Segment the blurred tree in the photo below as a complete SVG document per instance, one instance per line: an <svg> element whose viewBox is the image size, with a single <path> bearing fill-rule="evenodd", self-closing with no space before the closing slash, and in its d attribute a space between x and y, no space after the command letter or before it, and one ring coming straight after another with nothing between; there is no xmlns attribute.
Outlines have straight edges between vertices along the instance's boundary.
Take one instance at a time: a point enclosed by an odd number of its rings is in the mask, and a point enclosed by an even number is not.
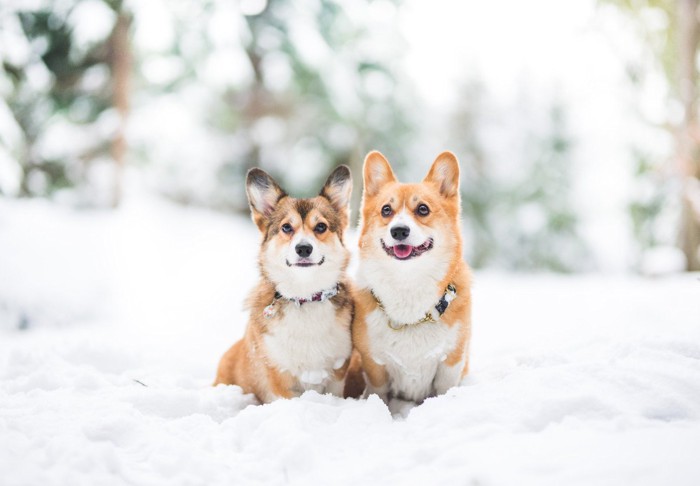
<svg viewBox="0 0 700 486"><path fill-rule="evenodd" d="M450 140L447 145L455 148L460 157L462 176L461 192L463 209L468 230L467 234L469 241L467 245L468 261L474 268L481 268L491 263L501 252L495 232L493 218L499 204L501 195L489 164L488 156L483 145L479 128L484 122L486 92L482 84L474 81L462 86L458 103L451 120Z"/></svg>
<svg viewBox="0 0 700 486"><path fill-rule="evenodd" d="M698 123L698 60L700 44L700 23L698 19L698 0L600 0L601 3L614 5L627 14L633 20L667 82L672 101L667 118L667 129L673 134L675 141L675 153L672 159L673 171L681 180L681 215L679 233L679 245L686 257L687 270L700 272L700 127ZM674 115L673 105L682 107L682 116L678 117ZM633 206L637 219L641 216L638 206Z"/></svg>
<svg viewBox="0 0 700 486"><path fill-rule="evenodd" d="M568 272L588 268L587 252L578 232L578 220L570 195L572 141L567 129L564 108L558 101L553 103L542 126L532 122L538 118L527 113L526 102L519 107L528 124L519 127L522 137L512 142L498 140L504 144L512 143L510 154L518 160L498 160L502 156L489 151L484 140L490 124L486 114L495 112L495 107L487 107L488 94L482 84L472 81L464 86L459 97L460 101L453 115L448 146L455 147L460 155L463 175L462 198L468 241L466 246L468 262L476 268L497 265L516 270L550 270L558 272ZM503 170L511 165L514 170Z"/></svg>
<svg viewBox="0 0 700 486"><path fill-rule="evenodd" d="M244 210L246 206L242 180L248 167L261 166L277 176L290 190L304 195L316 190L331 167L346 162L358 178L364 153L376 147L398 162L405 159L412 122L406 109L413 96L399 80L403 43L394 24L398 17L394 0L366 0L350 3L337 0L291 0L231 2L227 0L164 3L130 2L127 10L122 0L40 0L30 8L0 7L4 44L0 49L3 69L0 87L21 137L12 139L0 123L0 142L21 164L21 195L45 195L66 187L76 187L83 200L116 205L121 196L128 137L130 161L152 167L147 171L155 187L179 201ZM362 187L356 183L355 203Z"/></svg>
<svg viewBox="0 0 700 486"><path fill-rule="evenodd" d="M662 219L661 217L664 209L666 196L670 191L668 183L658 171L655 163L648 155L635 151L633 155L636 163L636 170L635 174L641 189L629 206L629 210L631 215L634 235L642 250L637 258L641 265L644 258L643 251L663 244L660 234Z"/></svg>
<svg viewBox="0 0 700 486"><path fill-rule="evenodd" d="M4 7L0 21L12 48L2 52L2 72L6 85L6 103L21 134L12 147L8 137L0 135L3 144L17 159L21 168L20 195L29 196L48 195L60 188L77 187L82 194L82 202L92 204L117 204L119 196L119 171L112 170L111 183L95 184L93 179L101 170L92 171L94 165L111 165L106 156L110 149L117 165L123 164L125 144L122 132L127 107L129 66L128 32L129 16L123 9L121 0L84 0L71 2L40 2L32 8Z"/></svg>
<svg viewBox="0 0 700 486"><path fill-rule="evenodd" d="M401 40L397 35L383 39L384 48L372 44L383 41L372 37L371 25L364 21L373 1L351 8L344 2L336 0L322 0L307 2L277 0L269 3L262 13L245 17L251 36L244 47L254 73L254 81L249 93L242 93L244 99L240 128L250 135L261 120L272 116L281 119L286 127L285 146L274 156L265 154L254 136L245 137L251 141L245 163L236 165L234 170L244 171L253 166L270 166L273 170L286 169L279 174L284 180L290 164L299 166L305 162L308 169L303 176L309 183L306 191L318 188L331 168L341 164L350 165L357 178L361 173L363 157L372 148L382 148L392 159L405 160L405 149L410 131L410 121L397 86L397 61L400 56ZM290 83L279 85L275 80L281 65L285 65L291 76ZM389 15L396 17L392 2L374 2L390 9ZM242 102L234 96L228 109L236 110ZM360 185L356 183L355 202L359 201ZM315 158L314 164L294 159ZM308 52L310 48L324 54L312 55ZM275 47L270 47L270 38L276 38ZM318 32L318 37L308 35L310 31ZM301 148L295 158L294 147Z"/></svg>
<svg viewBox="0 0 700 486"><path fill-rule="evenodd" d="M161 191L178 200L238 210L247 210L243 180L246 170L257 165L272 173L291 192L308 195L317 190L333 166L349 164L356 178L360 177L363 155L373 147L385 151L392 160L404 160L412 124L406 108L412 96L399 81L402 41L395 28L385 28L397 20L395 3L387 0L348 2L336 0L282 0L241 3L241 10L232 9L229 0L211 0L172 11L174 31L170 45L151 52L141 48L139 82L147 86L151 66L175 59L183 61L178 71L154 97L162 100L163 109L177 111L176 105L187 104L189 119L181 123L189 128L187 144L198 149L188 150L182 137L173 131L164 137L139 130L137 146L143 150L142 159L170 160L157 169ZM154 149L159 143L184 147L180 150ZM358 179L355 185L355 203L362 189ZM142 28L136 8L137 39ZM178 128L181 122L162 120ZM196 163L185 160L190 152ZM224 18L228 30L220 28Z"/></svg>
<svg viewBox="0 0 700 486"><path fill-rule="evenodd" d="M568 272L588 268L584 245L578 234L578 219L571 200L571 171L572 167L571 152L573 142L567 130L564 108L560 103L556 102L550 107L548 125L542 134L531 133L525 151L529 167L508 191L509 214L516 214L517 227L513 228L509 223L504 229L500 239L505 247L504 253L511 256L513 266L518 269L533 270L544 268L560 272Z"/></svg>

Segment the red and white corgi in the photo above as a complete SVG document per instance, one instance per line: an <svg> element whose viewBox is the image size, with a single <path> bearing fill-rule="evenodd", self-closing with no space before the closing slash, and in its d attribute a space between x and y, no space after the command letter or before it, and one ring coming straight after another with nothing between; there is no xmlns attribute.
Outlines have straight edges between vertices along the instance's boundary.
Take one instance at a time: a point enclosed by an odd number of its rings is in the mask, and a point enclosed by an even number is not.
<svg viewBox="0 0 700 486"><path fill-rule="evenodd" d="M258 168L248 171L246 187L253 220L263 235L259 256L260 280L248 299L249 321L244 337L230 348L220 360L215 384L233 384L241 386L246 393L254 393L263 404L279 398L290 398L310 390L342 396L352 350L351 325L354 307L350 286L345 274L350 255L342 240L348 225L350 196L352 187L351 173L346 166L340 166L330 175L318 197L307 199L296 199L288 196L268 174Z"/></svg>
<svg viewBox="0 0 700 486"><path fill-rule="evenodd" d="M355 318L353 322L353 342L361 357L369 393L376 393L386 401L393 398L420 402L428 397L441 394L459 383L468 371L468 353L471 330L470 270L463 258L460 219L459 168L457 158L451 152L444 152L437 157L424 180L418 184L403 184L398 182L389 163L381 153L375 151L367 154L363 169L364 181Z"/></svg>

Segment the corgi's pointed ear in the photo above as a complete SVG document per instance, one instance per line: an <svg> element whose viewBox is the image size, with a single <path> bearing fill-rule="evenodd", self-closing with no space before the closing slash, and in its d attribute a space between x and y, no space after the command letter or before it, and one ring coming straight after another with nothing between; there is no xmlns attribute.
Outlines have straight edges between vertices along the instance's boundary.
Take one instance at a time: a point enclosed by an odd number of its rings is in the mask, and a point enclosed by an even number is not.
<svg viewBox="0 0 700 486"><path fill-rule="evenodd" d="M258 168L253 168L248 171L246 181L246 190L248 199L251 209L253 220L258 227L262 230L266 221L272 213L278 201L286 194L270 175Z"/></svg>
<svg viewBox="0 0 700 486"><path fill-rule="evenodd" d="M346 165L341 165L332 172L320 192L319 195L327 198L335 209L340 212L348 212L352 190L352 178L350 170Z"/></svg>
<svg viewBox="0 0 700 486"><path fill-rule="evenodd" d="M366 156L363 169L364 189L366 195L373 196L377 194L382 186L387 183L396 181L397 180L389 163L385 157L379 151L372 151Z"/></svg>
<svg viewBox="0 0 700 486"><path fill-rule="evenodd" d="M459 166L457 158L452 152L446 151L437 156L433 163L429 172L423 181L425 183L431 183L436 185L442 195L449 198L459 194Z"/></svg>

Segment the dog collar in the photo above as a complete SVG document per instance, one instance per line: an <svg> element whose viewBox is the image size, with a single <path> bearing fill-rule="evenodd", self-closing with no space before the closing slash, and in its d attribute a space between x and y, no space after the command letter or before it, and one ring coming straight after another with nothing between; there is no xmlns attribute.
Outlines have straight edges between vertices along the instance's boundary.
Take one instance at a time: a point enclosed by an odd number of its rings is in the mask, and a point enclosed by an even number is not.
<svg viewBox="0 0 700 486"><path fill-rule="evenodd" d="M370 288L370 291L378 306L385 314L388 318L387 325L393 330L400 330L407 327L421 324L427 322L436 323L438 318L442 316L446 311L450 304L457 297L456 287L450 283L436 305L430 310L425 313L424 317L412 323L397 323L389 316L384 306L380 300Z"/></svg>
<svg viewBox="0 0 700 486"><path fill-rule="evenodd" d="M293 297L289 298L285 297L277 291L276 291L272 302L264 308L263 313L264 317L270 318L277 314L277 304L279 300L284 300L295 303L297 307L301 307L303 304L311 302L323 302L337 295L340 289L340 285L338 282L334 287L314 293L309 298L297 298Z"/></svg>

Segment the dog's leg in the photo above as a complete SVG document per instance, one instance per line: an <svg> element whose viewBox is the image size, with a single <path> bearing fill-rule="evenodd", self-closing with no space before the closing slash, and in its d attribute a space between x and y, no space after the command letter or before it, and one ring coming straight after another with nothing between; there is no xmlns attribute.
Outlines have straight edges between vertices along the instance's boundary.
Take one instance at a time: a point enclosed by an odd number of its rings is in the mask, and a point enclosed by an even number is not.
<svg viewBox="0 0 700 486"><path fill-rule="evenodd" d="M436 395L441 395L451 388L459 384L462 377L462 372L464 365L464 361L459 361L457 364L449 365L444 361L439 364L433 383L433 387Z"/></svg>
<svg viewBox="0 0 700 486"><path fill-rule="evenodd" d="M377 364L373 359L363 355L362 362L366 378L367 386L364 395L365 398L372 394L376 394L386 403L388 403L389 381L389 377L387 372L385 366Z"/></svg>
<svg viewBox="0 0 700 486"><path fill-rule="evenodd" d="M350 360L348 357L340 367L333 370L322 389L322 393L329 394L327 393L343 398L344 396L344 391L346 384L346 379Z"/></svg>
<svg viewBox="0 0 700 486"><path fill-rule="evenodd" d="M244 344L242 340L240 340L230 347L222 357L219 363L215 380L213 385L224 384L228 385L237 384L241 385L236 378L236 371L240 366L239 362L245 353Z"/></svg>
<svg viewBox="0 0 700 486"><path fill-rule="evenodd" d="M329 393L335 396L344 397L345 379L338 379L330 378L325 388L325 393Z"/></svg>
<svg viewBox="0 0 700 486"><path fill-rule="evenodd" d="M264 401L268 402L278 398L292 398L301 394L297 391L295 391L295 379L287 373L282 373L272 366L267 366L265 370L265 378L267 382L264 392L270 399Z"/></svg>
<svg viewBox="0 0 700 486"><path fill-rule="evenodd" d="M439 365L433 383L434 392L438 395L444 394L450 388L457 385L466 374L468 369L470 329L470 324L465 325L457 322L460 327L458 338L455 347Z"/></svg>
<svg viewBox="0 0 700 486"><path fill-rule="evenodd" d="M465 374L468 367L468 350L465 341L447 356L445 360L439 363L437 371L433 383L434 392L438 395L444 394L450 388L459 384Z"/></svg>
<svg viewBox="0 0 700 486"><path fill-rule="evenodd" d="M375 394L379 396L385 403L389 404L389 390L388 381L382 385L378 386L373 386L369 380L368 381L367 386L364 393L363 398L368 398L370 395Z"/></svg>

